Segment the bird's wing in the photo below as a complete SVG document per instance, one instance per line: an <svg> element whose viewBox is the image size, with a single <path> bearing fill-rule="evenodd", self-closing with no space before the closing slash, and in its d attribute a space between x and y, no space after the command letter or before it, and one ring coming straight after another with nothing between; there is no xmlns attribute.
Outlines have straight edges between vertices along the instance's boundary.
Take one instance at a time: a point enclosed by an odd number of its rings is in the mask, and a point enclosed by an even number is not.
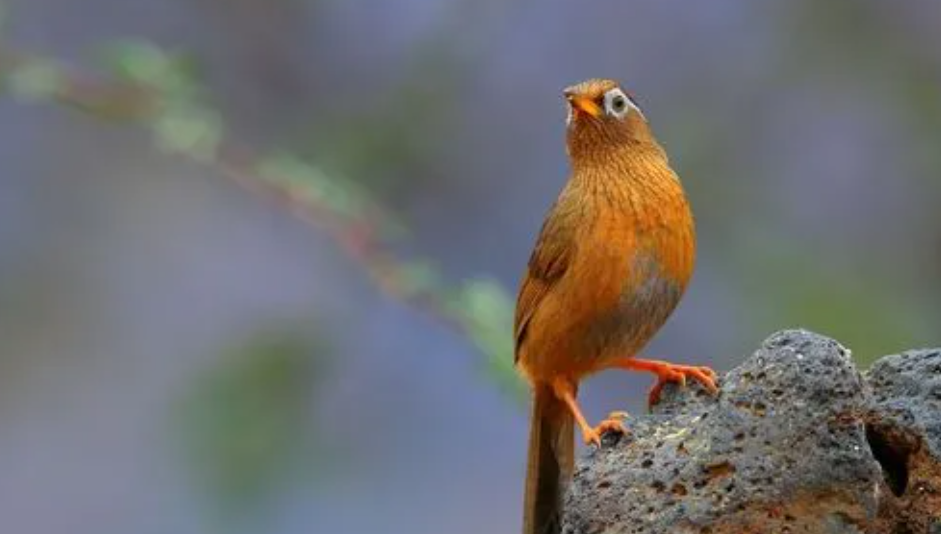
<svg viewBox="0 0 941 534"><path fill-rule="evenodd" d="M550 215L544 223L535 247L530 257L527 269L520 287L517 302L514 325L515 349L514 362L520 359L520 349L524 343L530 322L543 299L567 270L574 252L571 225L561 223L560 218Z"/></svg>

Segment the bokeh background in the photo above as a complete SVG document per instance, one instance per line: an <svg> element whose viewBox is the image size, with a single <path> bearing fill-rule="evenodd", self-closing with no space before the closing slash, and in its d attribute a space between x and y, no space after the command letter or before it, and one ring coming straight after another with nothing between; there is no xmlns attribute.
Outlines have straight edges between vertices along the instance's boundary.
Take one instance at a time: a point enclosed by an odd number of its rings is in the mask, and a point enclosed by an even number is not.
<svg viewBox="0 0 941 534"><path fill-rule="evenodd" d="M698 218L700 259L691 290L648 354L729 368L776 328L803 326L840 339L863 365L882 354L941 343L941 31L941 3L935 1L813 0L679 2L414 0L4 0L0 33L0 511L0 532L33 534L396 533L515 532L519 527L527 422L526 398L513 378L508 340L513 292L544 214L565 179L563 86L590 76L616 77L635 92L684 181ZM583 386L584 403L593 420L616 408L640 412L648 377L607 372Z"/></svg>

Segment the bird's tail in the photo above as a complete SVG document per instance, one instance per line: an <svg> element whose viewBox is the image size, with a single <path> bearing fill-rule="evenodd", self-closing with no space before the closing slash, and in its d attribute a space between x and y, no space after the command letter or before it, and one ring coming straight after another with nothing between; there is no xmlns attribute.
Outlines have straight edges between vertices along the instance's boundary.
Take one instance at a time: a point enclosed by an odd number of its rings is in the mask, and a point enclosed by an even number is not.
<svg viewBox="0 0 941 534"><path fill-rule="evenodd" d="M574 457L573 416L565 404L557 398L550 386L537 384L534 388L534 397L529 442L524 508L523 534L559 534L561 527L561 513L564 490L571 478L574 467Z"/></svg>

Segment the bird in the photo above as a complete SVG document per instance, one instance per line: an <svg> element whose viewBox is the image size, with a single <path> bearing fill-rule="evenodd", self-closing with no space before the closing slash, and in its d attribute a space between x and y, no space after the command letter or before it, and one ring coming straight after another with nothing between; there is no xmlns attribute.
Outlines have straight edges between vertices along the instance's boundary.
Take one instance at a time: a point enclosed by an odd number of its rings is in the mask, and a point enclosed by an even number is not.
<svg viewBox="0 0 941 534"><path fill-rule="evenodd" d="M589 425L576 400L580 380L592 374L609 369L651 372L657 378L647 397L651 406L657 403L665 383L685 385L688 378L698 381L711 395L717 393L716 372L705 366L681 365L636 356L666 322L682 298L694 269L696 245L693 215L682 185L633 95L612 79L588 79L562 91L567 104L566 147L570 169L569 178L545 218L520 284L514 316L514 360L517 370L530 385L532 401L523 520L523 534L554 534L559 533L563 493L573 473L576 423L586 444L599 446L604 431L626 432L622 417L610 417L594 428Z"/></svg>

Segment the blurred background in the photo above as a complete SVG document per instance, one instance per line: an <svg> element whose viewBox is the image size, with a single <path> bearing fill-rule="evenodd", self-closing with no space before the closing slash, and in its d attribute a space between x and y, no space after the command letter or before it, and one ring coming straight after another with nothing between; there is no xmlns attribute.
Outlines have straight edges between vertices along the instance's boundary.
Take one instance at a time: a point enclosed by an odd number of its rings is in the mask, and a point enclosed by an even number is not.
<svg viewBox="0 0 941 534"><path fill-rule="evenodd" d="M0 33L0 481L0 532L37 534L392 533L514 532L519 528L528 414L525 393L512 374L510 328L514 292L543 215L565 180L563 87L587 77L618 77L636 94L686 186L697 216L700 251L697 271L687 297L647 354L729 369L776 329L801 326L835 337L865 366L879 355L941 343L941 45L940 2L864 0L684 3L623 0L563 1L398 0L394 1L268 0L4 0ZM651 377L609 372L585 383L582 398L593 421L618 408L640 413Z"/></svg>

